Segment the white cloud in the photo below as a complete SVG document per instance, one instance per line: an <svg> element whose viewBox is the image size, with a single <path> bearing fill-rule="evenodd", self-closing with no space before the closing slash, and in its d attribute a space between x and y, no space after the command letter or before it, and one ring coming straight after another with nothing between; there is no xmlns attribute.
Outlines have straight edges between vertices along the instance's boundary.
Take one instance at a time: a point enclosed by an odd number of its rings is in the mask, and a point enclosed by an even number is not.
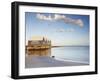
<svg viewBox="0 0 100 81"><path fill-rule="evenodd" d="M41 14L37 14L36 17L41 20L54 21L61 20L65 22L67 25L67 23L70 24L79 25L77 26L83 27L84 25L83 21L80 19L73 19L64 15L54 14L53 16L51 15L45 16L47 15Z"/></svg>
<svg viewBox="0 0 100 81"><path fill-rule="evenodd" d="M64 20L65 23L68 23L77 25L81 27L85 26L84 25L83 21L80 19L71 19L73 18L66 17Z"/></svg>
<svg viewBox="0 0 100 81"><path fill-rule="evenodd" d="M81 27L85 26L84 25L82 20L80 19L79 18L76 22L76 24L77 24Z"/></svg>
<svg viewBox="0 0 100 81"><path fill-rule="evenodd" d="M47 20L52 21L52 19L50 15L48 16L46 16L42 14L37 14L37 16L36 17L41 20Z"/></svg>
<svg viewBox="0 0 100 81"><path fill-rule="evenodd" d="M54 20L62 20L66 18L66 16L62 15L55 14L54 16Z"/></svg>
<svg viewBox="0 0 100 81"><path fill-rule="evenodd" d="M74 32L76 30L72 28L65 29L61 28L63 29L57 29L56 32Z"/></svg>

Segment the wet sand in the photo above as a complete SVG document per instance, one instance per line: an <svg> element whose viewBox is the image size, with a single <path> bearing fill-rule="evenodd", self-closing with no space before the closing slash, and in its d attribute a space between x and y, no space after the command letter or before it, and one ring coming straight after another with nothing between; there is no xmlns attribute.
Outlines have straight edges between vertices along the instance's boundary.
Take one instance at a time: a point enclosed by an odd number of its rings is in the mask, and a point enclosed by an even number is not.
<svg viewBox="0 0 100 81"><path fill-rule="evenodd" d="M76 66L87 65L89 64L75 62L67 61L63 61L57 60L54 58L47 56L36 56L28 55L30 56L26 56L25 59L25 68L35 68L39 67L37 68L42 67L53 67L66 66Z"/></svg>

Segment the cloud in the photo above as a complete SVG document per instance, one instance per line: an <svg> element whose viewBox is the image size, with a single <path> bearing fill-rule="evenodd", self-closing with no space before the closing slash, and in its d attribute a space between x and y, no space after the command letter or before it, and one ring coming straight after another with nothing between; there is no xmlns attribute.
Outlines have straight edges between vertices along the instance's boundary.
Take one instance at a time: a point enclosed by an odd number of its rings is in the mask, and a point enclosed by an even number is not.
<svg viewBox="0 0 100 81"><path fill-rule="evenodd" d="M84 25L83 21L80 19L73 19L66 17L64 20L65 23L73 24L77 25L81 27L85 26Z"/></svg>
<svg viewBox="0 0 100 81"><path fill-rule="evenodd" d="M37 16L36 17L41 20L45 20L52 21L53 19L52 20L51 15L47 16L46 16L42 14L37 14Z"/></svg>
<svg viewBox="0 0 100 81"><path fill-rule="evenodd" d="M76 24L77 24L81 27L85 26L84 25L82 20L80 19L79 18L76 22Z"/></svg>
<svg viewBox="0 0 100 81"><path fill-rule="evenodd" d="M84 25L83 21L81 20L83 19L73 19L64 15L57 14L51 15L47 15L49 16L42 14L36 14L36 17L41 20L52 21L56 21L60 20L66 23L66 24L70 24L77 25L81 27L85 26Z"/></svg>
<svg viewBox="0 0 100 81"><path fill-rule="evenodd" d="M72 28L67 29L66 30L64 29L57 29L56 32L74 32L76 30Z"/></svg>

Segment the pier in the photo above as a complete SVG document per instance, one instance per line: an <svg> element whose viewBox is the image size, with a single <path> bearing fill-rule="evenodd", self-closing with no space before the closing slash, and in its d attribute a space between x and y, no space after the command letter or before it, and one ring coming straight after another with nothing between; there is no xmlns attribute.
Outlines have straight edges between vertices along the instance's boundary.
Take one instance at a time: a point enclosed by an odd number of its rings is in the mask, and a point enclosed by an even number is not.
<svg viewBox="0 0 100 81"><path fill-rule="evenodd" d="M51 41L44 38L41 40L30 40L28 41L28 45L26 45L26 50L38 50L47 49L51 48Z"/></svg>

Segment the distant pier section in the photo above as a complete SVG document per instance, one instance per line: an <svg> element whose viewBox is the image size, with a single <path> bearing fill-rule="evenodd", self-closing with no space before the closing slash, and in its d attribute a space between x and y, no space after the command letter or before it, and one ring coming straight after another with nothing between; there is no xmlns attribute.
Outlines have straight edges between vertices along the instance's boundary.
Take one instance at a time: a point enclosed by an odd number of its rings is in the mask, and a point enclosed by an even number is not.
<svg viewBox="0 0 100 81"><path fill-rule="evenodd" d="M26 46L26 50L40 50L47 49L51 48L51 40L48 40L43 37L43 39L41 40L28 40L28 45Z"/></svg>

